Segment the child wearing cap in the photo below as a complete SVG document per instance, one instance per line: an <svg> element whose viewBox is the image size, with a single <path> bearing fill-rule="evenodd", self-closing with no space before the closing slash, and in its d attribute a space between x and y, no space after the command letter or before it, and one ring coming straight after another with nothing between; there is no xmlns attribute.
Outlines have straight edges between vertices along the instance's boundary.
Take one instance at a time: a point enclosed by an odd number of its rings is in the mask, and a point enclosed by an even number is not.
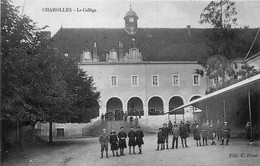
<svg viewBox="0 0 260 166"><path fill-rule="evenodd" d="M120 154L121 156L125 156L124 152L124 148L127 148L126 144L126 140L127 136L126 132L124 131L124 127L119 128L122 130L118 133L119 142Z"/></svg>
<svg viewBox="0 0 260 166"><path fill-rule="evenodd" d="M119 157L118 152L118 139L115 131L113 130L112 129L110 136L110 140L111 148L113 156L114 158L115 156L114 150L115 152L116 150L116 156Z"/></svg>
<svg viewBox="0 0 260 166"><path fill-rule="evenodd" d="M226 145L228 145L230 134L231 129L230 128L228 125L228 122L225 122L223 128L222 129L222 133L221 131L222 135L222 141L221 145L224 145L224 141L226 138Z"/></svg>
<svg viewBox="0 0 260 166"><path fill-rule="evenodd" d="M131 125L130 130L128 133L129 142L128 140L129 152L130 156L131 154L131 146L133 149L133 154L137 154L135 152L135 132L133 128L133 125L132 127Z"/></svg>
<svg viewBox="0 0 260 166"><path fill-rule="evenodd" d="M157 147L156 151L160 150L159 149L160 144L161 146L161 150L163 150L164 138L165 140L164 136L164 132L163 134L162 128L159 128L159 131L157 135Z"/></svg>
<svg viewBox="0 0 260 166"><path fill-rule="evenodd" d="M174 149L174 144L176 141L176 146L175 144L177 150L178 148L178 139L180 132L177 124L175 124L172 130L173 136L172 144L172 148L170 149Z"/></svg>
<svg viewBox="0 0 260 166"><path fill-rule="evenodd" d="M137 154L142 154L142 144L144 144L144 143L143 139L144 135L140 128L141 127L137 127L136 136L135 134L136 138L135 144L136 142L136 144L139 148L139 153Z"/></svg>
<svg viewBox="0 0 260 166"><path fill-rule="evenodd" d="M169 128L168 128L166 123L164 123L163 126L162 130L164 134L164 140L163 149L165 149L165 142L166 144L166 148L169 149L168 147L168 143L169 133L170 133Z"/></svg>
<svg viewBox="0 0 260 166"><path fill-rule="evenodd" d="M102 133L99 138L99 141L101 145L101 158L103 158L103 152L105 149L106 153L106 158L108 158L108 149L109 135L107 133L106 129L104 129L103 128Z"/></svg>

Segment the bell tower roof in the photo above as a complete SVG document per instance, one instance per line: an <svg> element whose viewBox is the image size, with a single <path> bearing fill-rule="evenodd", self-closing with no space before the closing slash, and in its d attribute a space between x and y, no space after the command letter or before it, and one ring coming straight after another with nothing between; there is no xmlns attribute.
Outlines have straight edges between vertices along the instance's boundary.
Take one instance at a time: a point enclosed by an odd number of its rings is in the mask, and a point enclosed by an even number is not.
<svg viewBox="0 0 260 166"><path fill-rule="evenodd" d="M132 16L136 16L137 18L137 14L132 10L132 6L130 4L130 10L126 13L125 17Z"/></svg>

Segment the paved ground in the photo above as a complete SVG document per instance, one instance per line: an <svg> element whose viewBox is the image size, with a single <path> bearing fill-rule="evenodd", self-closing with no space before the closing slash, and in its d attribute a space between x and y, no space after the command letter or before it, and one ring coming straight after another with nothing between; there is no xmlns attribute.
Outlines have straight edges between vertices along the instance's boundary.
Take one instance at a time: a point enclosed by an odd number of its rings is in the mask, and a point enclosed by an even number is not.
<svg viewBox="0 0 260 166"><path fill-rule="evenodd" d="M188 140L188 144L189 148L185 148L179 147L179 149L156 151L156 135L146 135L144 139L145 143L143 147L143 155L129 155L127 150L126 156L118 157L112 157L111 151L109 151L109 158L100 159L100 146L98 142L98 138L90 138L66 140L61 143L57 143L54 147L42 147L35 150L30 150L30 155L28 152L21 155L20 153L18 158L10 160L3 163L4 166L78 166L118 166L139 165L146 166L144 165L155 166L170 166L174 165L179 166L221 166L260 166L260 142L256 142L254 146L248 146L246 141L241 139L231 139L229 146L220 146L218 141L217 145L211 146L212 145L206 146L196 147L195 142L191 136Z"/></svg>

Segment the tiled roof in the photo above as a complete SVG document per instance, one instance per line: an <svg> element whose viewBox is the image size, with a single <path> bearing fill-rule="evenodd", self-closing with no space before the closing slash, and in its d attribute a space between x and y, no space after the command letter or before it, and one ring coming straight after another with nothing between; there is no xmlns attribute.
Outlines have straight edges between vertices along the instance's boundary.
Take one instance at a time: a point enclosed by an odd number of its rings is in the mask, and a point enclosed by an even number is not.
<svg viewBox="0 0 260 166"><path fill-rule="evenodd" d="M101 61L105 61L105 54L112 49L118 50L118 44L120 40L123 44L126 53L133 43L132 38L135 37L135 45L139 48L142 53L143 59L145 61L197 61L200 57L208 54L208 51L206 43L208 40L206 36L206 29L201 29L191 28L191 35L189 35L186 28L178 29L156 28L139 28L135 36L129 35L122 29L90 28L62 28L53 36L54 46L64 53L68 53L71 56L79 58L79 57L83 50L87 49L92 50L95 42L97 45L98 55ZM242 39L239 46L233 45L233 47L240 51L238 52L233 51L231 58L244 58L244 57L249 49L250 45L254 39L257 29L235 29L236 33L238 34L238 38ZM249 57L259 51L260 39L258 38L249 56Z"/></svg>

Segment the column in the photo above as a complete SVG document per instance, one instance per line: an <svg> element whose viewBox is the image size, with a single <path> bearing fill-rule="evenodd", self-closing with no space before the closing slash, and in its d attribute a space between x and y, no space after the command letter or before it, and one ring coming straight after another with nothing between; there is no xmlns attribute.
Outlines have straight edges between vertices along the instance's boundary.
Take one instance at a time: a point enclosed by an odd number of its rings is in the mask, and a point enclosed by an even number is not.
<svg viewBox="0 0 260 166"><path fill-rule="evenodd" d="M170 105L166 104L162 107L164 107L164 113L168 112L169 110L169 106ZM169 114L165 114L165 121L167 121L167 123L170 119Z"/></svg>

